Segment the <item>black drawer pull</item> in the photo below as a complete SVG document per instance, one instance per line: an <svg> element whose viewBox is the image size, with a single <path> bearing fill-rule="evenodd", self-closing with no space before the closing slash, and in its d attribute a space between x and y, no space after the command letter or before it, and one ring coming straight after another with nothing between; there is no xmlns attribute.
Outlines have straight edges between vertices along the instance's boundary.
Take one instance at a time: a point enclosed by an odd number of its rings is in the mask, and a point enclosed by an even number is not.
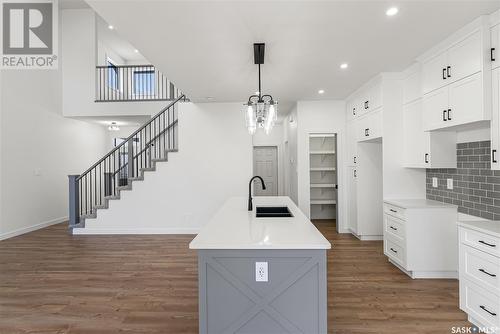
<svg viewBox="0 0 500 334"><path fill-rule="evenodd" d="M451 68L450 66L447 66L447 77L450 78L451 76L451 72L450 74Z"/></svg>
<svg viewBox="0 0 500 334"><path fill-rule="evenodd" d="M495 48L491 48L490 51L490 57L491 61L496 61L495 57L494 56L494 51L496 50Z"/></svg>
<svg viewBox="0 0 500 334"><path fill-rule="evenodd" d="M496 247L496 246L495 244L491 244L486 242L482 240L479 240L478 242L488 246L491 247Z"/></svg>
<svg viewBox="0 0 500 334"><path fill-rule="evenodd" d="M397 231L398 229L392 226L390 226L391 229Z"/></svg>
<svg viewBox="0 0 500 334"><path fill-rule="evenodd" d="M368 128L366 129L365 130L365 136L369 136L369 128Z"/></svg>
<svg viewBox="0 0 500 334"><path fill-rule="evenodd" d="M397 254L398 252L391 247L390 250L395 253Z"/></svg>
<svg viewBox="0 0 500 334"><path fill-rule="evenodd" d="M451 111L451 109L448 109L447 116L448 114L447 119L451 121L452 119L450 115Z"/></svg>
<svg viewBox="0 0 500 334"><path fill-rule="evenodd" d="M443 110L443 121L447 121L447 117L446 116L447 110Z"/></svg>
<svg viewBox="0 0 500 334"><path fill-rule="evenodd" d="M397 213L397 210L391 209L389 210L392 212Z"/></svg>
<svg viewBox="0 0 500 334"><path fill-rule="evenodd" d="M356 157L354 155L353 159L353 163L356 163Z"/></svg>
<svg viewBox="0 0 500 334"><path fill-rule="evenodd" d="M482 269L478 269L479 271L483 273L492 277L496 277L497 275L489 273L489 272L481 268Z"/></svg>
<svg viewBox="0 0 500 334"><path fill-rule="evenodd" d="M497 314L488 310L485 306L481 305L480 304L480 308L486 312L493 316L497 316Z"/></svg>
<svg viewBox="0 0 500 334"><path fill-rule="evenodd" d="M444 81L446 78L446 68L443 68L442 71L442 77Z"/></svg>
<svg viewBox="0 0 500 334"><path fill-rule="evenodd" d="M356 108L353 108L353 114L355 117L356 113Z"/></svg>
<svg viewBox="0 0 500 334"><path fill-rule="evenodd" d="M492 161L493 163L497 163L496 154L497 150L495 149L493 149L492 152Z"/></svg>

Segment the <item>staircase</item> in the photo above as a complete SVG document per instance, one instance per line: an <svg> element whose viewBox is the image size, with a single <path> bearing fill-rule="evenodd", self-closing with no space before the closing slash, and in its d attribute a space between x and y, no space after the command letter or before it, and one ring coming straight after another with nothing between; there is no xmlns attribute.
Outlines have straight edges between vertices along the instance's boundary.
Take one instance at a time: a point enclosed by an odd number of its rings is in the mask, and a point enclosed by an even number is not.
<svg viewBox="0 0 500 334"><path fill-rule="evenodd" d="M178 119L177 109L178 103L186 101L185 95L181 95L122 142L83 173L79 175L69 175L69 229L84 228L86 219L96 219L98 210L107 209L110 201L119 200L121 191L131 191L134 182L144 180L144 173L156 171L156 162L167 161L169 153L178 151Z"/></svg>

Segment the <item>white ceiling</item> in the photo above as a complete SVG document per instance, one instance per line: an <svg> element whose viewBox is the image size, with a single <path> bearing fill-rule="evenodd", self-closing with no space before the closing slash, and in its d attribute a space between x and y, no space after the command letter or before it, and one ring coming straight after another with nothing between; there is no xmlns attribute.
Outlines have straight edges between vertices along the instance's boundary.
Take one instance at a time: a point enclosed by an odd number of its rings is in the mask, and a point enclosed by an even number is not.
<svg viewBox="0 0 500 334"><path fill-rule="evenodd" d="M90 5L125 38L195 101L202 101L212 96L217 101L245 101L249 95L257 90L257 66L253 64L252 43L266 42L266 62L263 68L263 93L270 93L282 103L307 99L342 99L377 73L403 70L419 55L457 29L481 15L490 13L500 7L500 1L235 1L175 1L87 0ZM385 10L392 5L399 7L399 14L393 17L386 17ZM338 65L343 62L349 62L348 70L340 70ZM325 93L319 97L317 89L324 89Z"/></svg>

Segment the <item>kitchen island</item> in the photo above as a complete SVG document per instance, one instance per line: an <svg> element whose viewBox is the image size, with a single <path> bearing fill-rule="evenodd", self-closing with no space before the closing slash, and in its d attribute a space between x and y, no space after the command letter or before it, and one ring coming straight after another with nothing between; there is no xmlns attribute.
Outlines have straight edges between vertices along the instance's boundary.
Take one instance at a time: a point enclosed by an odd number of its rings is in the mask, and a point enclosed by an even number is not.
<svg viewBox="0 0 500 334"><path fill-rule="evenodd" d="M327 324L326 250L332 247L327 240L288 197L254 197L254 211L248 211L245 197L235 197L229 199L193 240L188 247L198 250L199 301L199 333L274 333L327 333ZM282 213L273 214L271 207L287 207L290 217L284 217ZM255 217L258 209L266 215L272 217Z"/></svg>

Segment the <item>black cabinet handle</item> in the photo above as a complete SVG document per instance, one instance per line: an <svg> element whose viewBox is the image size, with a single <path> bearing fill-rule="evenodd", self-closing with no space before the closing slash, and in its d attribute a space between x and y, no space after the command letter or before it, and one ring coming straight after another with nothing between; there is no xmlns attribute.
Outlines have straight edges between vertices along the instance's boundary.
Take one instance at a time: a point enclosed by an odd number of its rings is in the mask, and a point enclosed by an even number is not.
<svg viewBox="0 0 500 334"><path fill-rule="evenodd" d="M478 269L479 271L483 273L492 277L496 277L497 275L489 273L489 272L483 269Z"/></svg>
<svg viewBox="0 0 500 334"><path fill-rule="evenodd" d="M369 136L369 128L368 128L366 129L365 130L365 136Z"/></svg>
<svg viewBox="0 0 500 334"><path fill-rule="evenodd" d="M353 114L355 117L356 113L356 108L353 108Z"/></svg>
<svg viewBox="0 0 500 334"><path fill-rule="evenodd" d="M491 61L496 61L495 56L494 58L494 54L495 48L491 48L490 51L490 57Z"/></svg>
<svg viewBox="0 0 500 334"><path fill-rule="evenodd" d="M486 242L482 240L479 240L478 242L488 246L491 247L496 247L496 246L495 244L491 244Z"/></svg>
<svg viewBox="0 0 500 334"><path fill-rule="evenodd" d="M398 252L391 247L390 250L395 253L397 254Z"/></svg>
<svg viewBox="0 0 500 334"><path fill-rule="evenodd" d="M450 113L451 113L451 109L448 109L447 114L447 119L451 121L452 119Z"/></svg>
<svg viewBox="0 0 500 334"><path fill-rule="evenodd" d="M497 163L496 157L496 153L497 151L498 150L494 149L492 151L492 161L493 163Z"/></svg>
<svg viewBox="0 0 500 334"><path fill-rule="evenodd" d="M368 109L369 107L369 101L368 100L364 102L365 109Z"/></svg>
<svg viewBox="0 0 500 334"><path fill-rule="evenodd" d="M429 154L427 153L425 153L424 159L425 163L429 163L429 159L428 161Z"/></svg>
<svg viewBox="0 0 500 334"><path fill-rule="evenodd" d="M398 229L392 226L390 226L391 229L397 231Z"/></svg>
<svg viewBox="0 0 500 334"><path fill-rule="evenodd" d="M354 177L356 178L357 176L357 172L355 169L353 172Z"/></svg>
<svg viewBox="0 0 500 334"><path fill-rule="evenodd" d="M451 72L450 74L451 70L451 66L447 66L446 73L447 71L447 77L450 78L451 76Z"/></svg>
<svg viewBox="0 0 500 334"><path fill-rule="evenodd" d="M480 304L480 308L486 312L493 316L497 316L497 314L488 310L485 306L481 305Z"/></svg>
<svg viewBox="0 0 500 334"><path fill-rule="evenodd" d="M446 116L447 110L443 110L443 121L447 121L447 117Z"/></svg>
<svg viewBox="0 0 500 334"><path fill-rule="evenodd" d="M353 163L356 164L356 156L354 156L353 159Z"/></svg>
<svg viewBox="0 0 500 334"><path fill-rule="evenodd" d="M444 81L446 78L446 68L443 68L442 71L442 77Z"/></svg>

